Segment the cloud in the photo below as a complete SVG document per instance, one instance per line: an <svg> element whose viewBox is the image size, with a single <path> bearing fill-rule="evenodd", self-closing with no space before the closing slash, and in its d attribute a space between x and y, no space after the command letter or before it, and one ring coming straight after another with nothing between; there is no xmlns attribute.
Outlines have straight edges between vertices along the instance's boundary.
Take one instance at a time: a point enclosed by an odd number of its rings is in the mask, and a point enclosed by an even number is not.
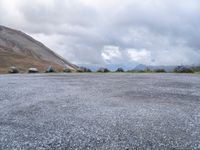
<svg viewBox="0 0 200 150"><path fill-rule="evenodd" d="M151 64L151 55L150 51L148 51L145 49L138 50L134 49L128 49L127 51L128 55L131 60L139 63L150 64Z"/></svg>
<svg viewBox="0 0 200 150"><path fill-rule="evenodd" d="M29 34L39 40L43 42L49 47L70 61L79 64L84 64L131 63L139 63L159 65L200 64L200 15L200 6L198 0L142 0L126 0L122 1L118 0L72 0L28 0L0 0L0 13L3 14L0 18L0 24L21 30Z"/></svg>
<svg viewBox="0 0 200 150"><path fill-rule="evenodd" d="M119 47L113 46L104 46L101 53L102 58L108 63L113 63L120 60L122 57L122 55L119 49Z"/></svg>

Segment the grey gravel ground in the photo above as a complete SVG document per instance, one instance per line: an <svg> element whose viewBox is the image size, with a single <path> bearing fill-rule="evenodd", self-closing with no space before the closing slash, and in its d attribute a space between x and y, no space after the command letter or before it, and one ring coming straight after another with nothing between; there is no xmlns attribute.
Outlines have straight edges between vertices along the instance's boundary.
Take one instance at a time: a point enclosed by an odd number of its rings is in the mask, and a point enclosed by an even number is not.
<svg viewBox="0 0 200 150"><path fill-rule="evenodd" d="M18 150L25 149L82 149L122 150L135 149L200 149L200 75L178 74L77 74L39 75L0 75L0 149L5 150L10 150L14 149Z"/></svg>

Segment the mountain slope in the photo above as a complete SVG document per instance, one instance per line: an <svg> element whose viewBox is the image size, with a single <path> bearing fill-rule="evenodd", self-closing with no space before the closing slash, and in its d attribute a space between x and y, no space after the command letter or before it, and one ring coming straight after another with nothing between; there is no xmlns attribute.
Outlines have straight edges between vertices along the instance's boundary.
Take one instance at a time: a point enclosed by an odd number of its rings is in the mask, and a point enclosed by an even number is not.
<svg viewBox="0 0 200 150"><path fill-rule="evenodd" d="M44 68L50 65L54 67L58 70L63 69L63 67L67 67L75 71L79 68L77 66L72 64L52 51L44 45L26 34L20 31L19 31L2 26L0 26L0 72L7 72L8 68L9 67L14 65L15 66L21 69L21 71L25 71L30 67L37 67L39 70L44 71Z"/></svg>
<svg viewBox="0 0 200 150"><path fill-rule="evenodd" d="M157 69L163 69L167 71L173 71L176 66L153 66L149 65L149 66L141 64L137 65L134 69L135 70L139 70L152 69L152 70Z"/></svg>

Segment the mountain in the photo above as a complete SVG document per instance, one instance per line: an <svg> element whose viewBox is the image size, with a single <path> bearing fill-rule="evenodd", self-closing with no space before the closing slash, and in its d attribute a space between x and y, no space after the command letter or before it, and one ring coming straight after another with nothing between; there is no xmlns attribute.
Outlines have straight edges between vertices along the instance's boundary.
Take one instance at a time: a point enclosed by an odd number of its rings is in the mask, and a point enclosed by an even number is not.
<svg viewBox="0 0 200 150"><path fill-rule="evenodd" d="M149 66L141 64L137 65L134 69L135 70L139 70L152 69L152 70L157 69L163 69L167 71L173 71L176 66Z"/></svg>
<svg viewBox="0 0 200 150"><path fill-rule="evenodd" d="M135 63L128 62L130 63L121 63L115 64L117 63L111 64L78 64L78 66L83 66L89 68L93 71L97 71L98 69L104 67L102 68L107 68L112 71L115 71L119 68L123 68L124 70L128 70L132 69L136 66Z"/></svg>
<svg viewBox="0 0 200 150"><path fill-rule="evenodd" d="M44 71L44 69L50 65L54 67L57 70L61 70L64 68L62 67L67 67L75 71L79 68L76 65L72 64L51 50L44 45L40 42L34 39L28 35L20 31L19 31L9 28L2 26L0 26L0 73L4 73L7 72L8 68L12 66L16 66L17 67L23 72L27 71L27 69L31 67L35 67L39 69L40 71Z"/></svg>
<svg viewBox="0 0 200 150"><path fill-rule="evenodd" d="M141 64L137 65L134 69L135 70L144 70L148 68L148 66Z"/></svg>

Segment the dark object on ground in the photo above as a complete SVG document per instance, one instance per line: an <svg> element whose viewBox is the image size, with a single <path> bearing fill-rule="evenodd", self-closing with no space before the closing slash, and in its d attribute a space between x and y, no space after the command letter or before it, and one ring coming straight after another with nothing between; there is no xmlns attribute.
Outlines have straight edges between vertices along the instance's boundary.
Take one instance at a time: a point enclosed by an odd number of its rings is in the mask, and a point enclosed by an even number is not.
<svg viewBox="0 0 200 150"><path fill-rule="evenodd" d="M8 72L14 74L15 73L19 73L19 71L15 66L11 66L13 67L10 67Z"/></svg>
<svg viewBox="0 0 200 150"><path fill-rule="evenodd" d="M165 69L157 69L153 70L153 72L160 73L166 73Z"/></svg>
<svg viewBox="0 0 200 150"><path fill-rule="evenodd" d="M76 71L81 73L82 71L82 73L85 72L93 72L91 70L85 67L81 67Z"/></svg>
<svg viewBox="0 0 200 150"><path fill-rule="evenodd" d="M39 72L37 68L29 68L28 71L28 73L38 73Z"/></svg>
<svg viewBox="0 0 200 150"><path fill-rule="evenodd" d="M115 71L118 72L124 72L124 69L123 68L119 68Z"/></svg>
<svg viewBox="0 0 200 150"><path fill-rule="evenodd" d="M194 70L191 68L190 68L183 66L177 66L174 70L175 73L194 73Z"/></svg>
<svg viewBox="0 0 200 150"><path fill-rule="evenodd" d="M73 71L69 68L65 67L63 70L63 72L67 73L71 73Z"/></svg>
<svg viewBox="0 0 200 150"><path fill-rule="evenodd" d="M97 72L106 73L106 72L110 72L111 71L106 68L101 68L97 70Z"/></svg>
<svg viewBox="0 0 200 150"><path fill-rule="evenodd" d="M46 71L46 73L52 73L56 72L54 68L51 66L49 66Z"/></svg>

